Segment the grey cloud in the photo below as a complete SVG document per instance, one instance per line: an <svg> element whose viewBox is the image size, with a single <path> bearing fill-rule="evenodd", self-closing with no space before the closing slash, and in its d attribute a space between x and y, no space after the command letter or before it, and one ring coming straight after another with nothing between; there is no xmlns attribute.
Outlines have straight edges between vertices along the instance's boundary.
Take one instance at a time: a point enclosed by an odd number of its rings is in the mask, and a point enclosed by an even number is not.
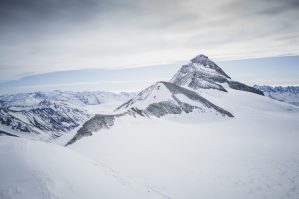
<svg viewBox="0 0 299 199"><path fill-rule="evenodd" d="M291 10L298 10L299 8L299 0L253 0L249 1L243 0L234 0L222 6L222 9L225 11L242 16L243 15L253 15L260 14L271 15L275 15L287 12Z"/></svg>
<svg viewBox="0 0 299 199"><path fill-rule="evenodd" d="M299 0L286 0L282 1L278 0L273 0L273 5L271 1L271 3L268 2L270 1L263 0L266 6L265 5L264 9L259 12L259 14L274 15L275 15L287 12L291 10L296 11L298 11L299 7ZM268 3L268 8L267 6Z"/></svg>
<svg viewBox="0 0 299 199"><path fill-rule="evenodd" d="M64 17L70 20L76 20L84 18L92 14L103 6L101 5L108 2L101 1L87 0L24 0L1 0L0 9L0 19L2 24L8 22L12 24L23 22L26 20L48 20L55 19L60 17Z"/></svg>
<svg viewBox="0 0 299 199"><path fill-rule="evenodd" d="M296 53L293 46L298 45L298 36L299 28L297 24L299 9L298 0L217 0L213 1L195 0L84 0L0 0L0 71L6 71L0 74L0 78L11 78L26 72L46 72L65 69L119 66L152 62L163 62L176 61L197 54L199 50L205 50L212 56L221 54L229 58L241 49L228 51L224 49L236 47L241 48L251 56L263 56L254 52L262 51L264 46L269 47L273 43L278 42L279 49L275 49L276 54Z"/></svg>

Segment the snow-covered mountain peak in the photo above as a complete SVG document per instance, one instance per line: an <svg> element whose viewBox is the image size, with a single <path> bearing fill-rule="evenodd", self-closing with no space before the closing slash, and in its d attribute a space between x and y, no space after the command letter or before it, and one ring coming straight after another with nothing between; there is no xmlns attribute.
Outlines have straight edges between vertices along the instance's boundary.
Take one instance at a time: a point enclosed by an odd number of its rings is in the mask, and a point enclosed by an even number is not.
<svg viewBox="0 0 299 199"><path fill-rule="evenodd" d="M170 81L171 82L176 84L180 86L186 86L195 89L202 88L206 89L211 88L220 90L225 91L225 89L220 85L217 83L222 83L230 80L230 77L216 64L212 61L206 56L201 54L193 58L187 65L183 65Z"/></svg>
<svg viewBox="0 0 299 199"><path fill-rule="evenodd" d="M205 72L220 75L225 77L229 79L231 78L215 63L208 58L209 57L202 54L201 54L191 59L191 63L187 65L189 68L193 68L193 70L200 72Z"/></svg>
<svg viewBox="0 0 299 199"><path fill-rule="evenodd" d="M145 89L137 94L137 96L133 98L121 106L116 109L116 111L125 110L132 106L132 104L133 106L139 109L145 109L150 104L158 102L163 101L171 100L173 98L171 97L172 93L169 90L165 85L166 82L160 81L159 81Z"/></svg>
<svg viewBox="0 0 299 199"><path fill-rule="evenodd" d="M202 63L208 60L209 60L208 56L201 54L197 56L192 59L191 58L191 62L198 63Z"/></svg>
<svg viewBox="0 0 299 199"><path fill-rule="evenodd" d="M207 68L211 69L211 72L219 73L219 74L224 76L228 78L230 78L218 65L208 58L208 56L201 54L191 59L191 64L189 64L190 67L195 66L195 67L197 70L201 70L205 68Z"/></svg>
<svg viewBox="0 0 299 199"><path fill-rule="evenodd" d="M138 95L122 105L115 110L119 112L132 111L142 115L146 115L159 117L170 114L174 114L189 113L194 111L198 111L202 113L207 112L212 112L218 115L233 117L232 114L213 104L193 91L179 86L173 83L161 81L156 83L144 90L139 93Z"/></svg>
<svg viewBox="0 0 299 199"><path fill-rule="evenodd" d="M214 89L226 92L228 91L223 87L223 84L228 84L228 86L234 89L239 90L256 93L257 94L263 95L263 93L257 89L254 88L233 80L215 63L206 56L201 54L191 59L191 62L186 65L183 65L178 71L172 78L170 82L183 87L188 87L194 90L203 89Z"/></svg>

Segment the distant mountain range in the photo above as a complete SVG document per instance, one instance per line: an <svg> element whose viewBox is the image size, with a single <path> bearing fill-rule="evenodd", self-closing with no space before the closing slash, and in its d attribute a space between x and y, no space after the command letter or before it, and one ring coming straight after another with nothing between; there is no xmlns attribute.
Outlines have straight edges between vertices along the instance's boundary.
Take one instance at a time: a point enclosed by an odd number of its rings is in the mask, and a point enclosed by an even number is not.
<svg viewBox="0 0 299 199"><path fill-rule="evenodd" d="M21 135L27 137L50 141L77 127L93 115L85 108L89 105L97 105L108 102L112 100L116 100L121 102L133 96L135 94L125 93L118 94L107 92L71 92L54 91L50 92L38 92L9 95L0 96L0 119L1 129L11 132L15 132L16 135Z"/></svg>
<svg viewBox="0 0 299 199"><path fill-rule="evenodd" d="M296 105L294 106L299 106L299 86L287 86L285 87L279 86L275 87L269 86L262 85L264 86L258 85L254 85L255 88L260 90L264 92L265 95L273 99L277 100L291 104Z"/></svg>

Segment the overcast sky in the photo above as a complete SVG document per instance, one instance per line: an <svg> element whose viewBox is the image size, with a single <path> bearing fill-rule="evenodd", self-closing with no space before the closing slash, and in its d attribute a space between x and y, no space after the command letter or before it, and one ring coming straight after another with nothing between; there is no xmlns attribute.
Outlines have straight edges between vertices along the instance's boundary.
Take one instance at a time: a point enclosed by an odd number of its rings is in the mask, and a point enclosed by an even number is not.
<svg viewBox="0 0 299 199"><path fill-rule="evenodd" d="M6 81L34 74L57 71L93 68L119 68L136 67L149 65L177 63L183 60L188 60L198 54L205 54L218 60L226 60L241 59L251 57L269 57L299 54L299 0L176 0L0 0L0 81Z"/></svg>

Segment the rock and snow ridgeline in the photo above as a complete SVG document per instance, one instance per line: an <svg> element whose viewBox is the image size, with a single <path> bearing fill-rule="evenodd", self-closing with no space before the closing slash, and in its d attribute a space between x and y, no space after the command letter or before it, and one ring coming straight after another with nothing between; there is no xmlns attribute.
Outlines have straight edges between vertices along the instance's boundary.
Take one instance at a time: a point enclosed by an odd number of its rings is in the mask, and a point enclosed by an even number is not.
<svg viewBox="0 0 299 199"><path fill-rule="evenodd" d="M196 112L200 114L212 114L215 120L225 117L234 117L232 113L220 107L201 96L197 91L204 89L215 89L221 91L228 92L223 86L227 85L232 89L249 92L256 94L263 95L263 92L257 89L233 80L216 64L204 55L199 55L192 59L190 63L182 66L169 82L158 82L138 93L136 97L134 97L115 109L115 114L107 115L96 115L82 126L77 133L67 144L68 145L73 143L83 137L92 135L92 133L104 128L105 129L112 127L115 123L115 119L123 116L142 117L161 117L169 115L179 115L182 113L192 113Z"/></svg>
<svg viewBox="0 0 299 199"><path fill-rule="evenodd" d="M183 65L179 71L174 75L170 82L174 83L180 86L188 87L195 90L202 89L216 89L222 91L227 92L225 88L221 85L227 83L230 88L238 90L246 91L258 94L263 95L263 92L257 89L233 80L216 64L212 61L205 55L199 55L191 60L191 62L186 65Z"/></svg>

